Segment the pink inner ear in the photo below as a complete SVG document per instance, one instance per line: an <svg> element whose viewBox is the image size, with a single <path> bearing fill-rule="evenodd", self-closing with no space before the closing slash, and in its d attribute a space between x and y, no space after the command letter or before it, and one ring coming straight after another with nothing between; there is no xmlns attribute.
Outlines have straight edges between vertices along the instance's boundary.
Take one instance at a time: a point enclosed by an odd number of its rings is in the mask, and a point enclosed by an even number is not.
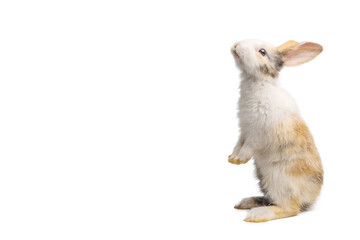
<svg viewBox="0 0 360 240"><path fill-rule="evenodd" d="M288 66L294 66L299 65L308 61L309 61L314 57L315 57L313 53L304 51L299 51L292 53L285 57L285 64Z"/></svg>
<svg viewBox="0 0 360 240"><path fill-rule="evenodd" d="M287 66L296 66L307 62L311 60L317 56L322 50L322 49L321 45L314 43L306 43L299 45L297 48L292 51L288 53L288 55L284 57L286 67Z"/></svg>

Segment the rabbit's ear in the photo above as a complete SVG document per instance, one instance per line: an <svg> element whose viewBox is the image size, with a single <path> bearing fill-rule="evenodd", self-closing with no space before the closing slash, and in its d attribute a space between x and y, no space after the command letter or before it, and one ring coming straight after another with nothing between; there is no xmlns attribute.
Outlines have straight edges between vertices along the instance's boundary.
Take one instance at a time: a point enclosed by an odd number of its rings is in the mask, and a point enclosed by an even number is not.
<svg viewBox="0 0 360 240"><path fill-rule="evenodd" d="M277 47L278 51L281 53L284 63L284 65L289 66L296 66L307 62L313 59L319 54L321 53L323 49L322 46L316 43L310 42L303 42L299 43L295 41L291 40Z"/></svg>

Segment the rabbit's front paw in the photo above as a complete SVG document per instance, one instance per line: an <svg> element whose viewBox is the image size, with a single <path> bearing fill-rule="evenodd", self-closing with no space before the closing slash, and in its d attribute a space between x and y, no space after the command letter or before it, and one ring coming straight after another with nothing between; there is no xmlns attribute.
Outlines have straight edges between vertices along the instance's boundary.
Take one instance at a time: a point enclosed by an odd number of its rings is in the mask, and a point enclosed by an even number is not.
<svg viewBox="0 0 360 240"><path fill-rule="evenodd" d="M228 163L229 161L230 163L239 165L240 164L244 164L246 163L251 159L241 160L240 157L233 155L229 155L228 159Z"/></svg>

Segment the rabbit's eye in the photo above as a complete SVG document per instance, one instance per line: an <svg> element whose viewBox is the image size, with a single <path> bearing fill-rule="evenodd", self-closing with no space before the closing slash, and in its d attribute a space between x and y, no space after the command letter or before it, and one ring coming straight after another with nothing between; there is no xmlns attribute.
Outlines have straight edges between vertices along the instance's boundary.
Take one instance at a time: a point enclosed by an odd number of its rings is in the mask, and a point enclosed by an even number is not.
<svg viewBox="0 0 360 240"><path fill-rule="evenodd" d="M259 52L262 56L266 56L266 54L267 54L265 49L260 49Z"/></svg>

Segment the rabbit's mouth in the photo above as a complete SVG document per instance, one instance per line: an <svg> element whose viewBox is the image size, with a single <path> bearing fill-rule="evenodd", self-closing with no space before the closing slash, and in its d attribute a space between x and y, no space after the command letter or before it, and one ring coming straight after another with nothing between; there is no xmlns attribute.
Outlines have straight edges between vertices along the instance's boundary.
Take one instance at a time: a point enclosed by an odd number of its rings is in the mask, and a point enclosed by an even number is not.
<svg viewBox="0 0 360 240"><path fill-rule="evenodd" d="M235 56L234 54L235 62L236 66L241 70L244 70L244 63L241 58L237 55Z"/></svg>
<svg viewBox="0 0 360 240"><path fill-rule="evenodd" d="M236 50L233 46L231 49L231 52L234 57L238 56L236 52Z"/></svg>
<svg viewBox="0 0 360 240"><path fill-rule="evenodd" d="M243 63L242 57L237 53L236 48L232 47L231 52L235 59L241 63Z"/></svg>
<svg viewBox="0 0 360 240"><path fill-rule="evenodd" d="M234 51L233 55L235 59L236 62L242 65L244 63L242 57L240 56L235 52Z"/></svg>

